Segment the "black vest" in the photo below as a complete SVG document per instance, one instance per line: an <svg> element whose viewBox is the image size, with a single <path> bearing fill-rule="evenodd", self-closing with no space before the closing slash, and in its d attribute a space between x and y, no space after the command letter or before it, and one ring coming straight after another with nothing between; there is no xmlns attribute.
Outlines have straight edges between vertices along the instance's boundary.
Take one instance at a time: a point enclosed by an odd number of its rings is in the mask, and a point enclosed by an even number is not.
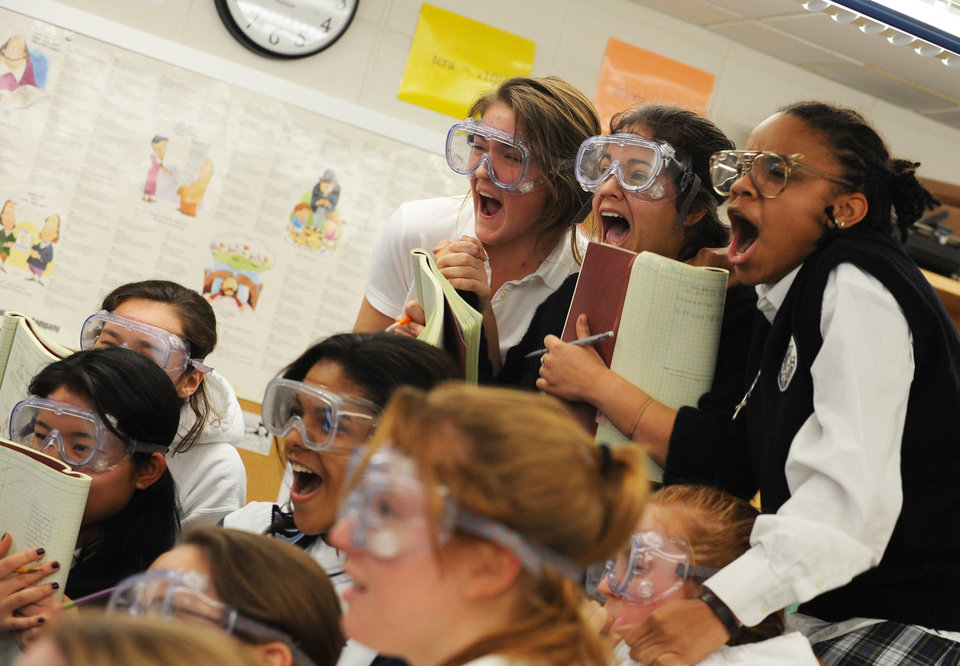
<svg viewBox="0 0 960 666"><path fill-rule="evenodd" d="M832 622L862 616L960 632L960 335L932 287L896 240L876 232L855 227L832 238L804 262L771 326L760 316L754 331L747 376L751 379L761 367L761 375L744 413L748 420L751 463L759 481L764 512L775 512L790 496L785 477L785 461L794 436L813 411L813 389L810 368L821 347L820 322L824 288L831 270L841 263L852 263L879 280L891 292L903 311L913 338L914 369L901 448L902 510L889 543L878 566L854 578L849 584L824 594L803 605L800 611ZM779 376L790 372L787 350L792 338L796 347L795 368L786 390L780 391Z"/></svg>

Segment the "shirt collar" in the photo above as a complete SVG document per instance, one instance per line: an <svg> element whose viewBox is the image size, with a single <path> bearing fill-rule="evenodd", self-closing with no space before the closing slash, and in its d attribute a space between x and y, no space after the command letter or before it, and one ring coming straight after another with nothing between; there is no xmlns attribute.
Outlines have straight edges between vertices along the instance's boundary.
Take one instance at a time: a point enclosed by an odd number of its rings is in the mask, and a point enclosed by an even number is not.
<svg viewBox="0 0 960 666"><path fill-rule="evenodd" d="M802 264L791 271L777 282L768 284L760 284L755 287L758 296L757 307L764 315L768 322L772 323L799 271L802 266Z"/></svg>

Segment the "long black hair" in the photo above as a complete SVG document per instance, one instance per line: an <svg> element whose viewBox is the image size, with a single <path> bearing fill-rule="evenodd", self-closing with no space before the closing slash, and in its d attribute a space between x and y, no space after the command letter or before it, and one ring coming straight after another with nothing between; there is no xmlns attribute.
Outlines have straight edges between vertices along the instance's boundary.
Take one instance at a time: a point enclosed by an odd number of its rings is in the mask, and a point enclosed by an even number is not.
<svg viewBox="0 0 960 666"><path fill-rule="evenodd" d="M47 397L61 387L90 401L105 427L122 439L168 447L176 435L179 422L180 400L170 379L154 362L135 352L120 347L78 352L44 368L30 383L29 392L37 397ZM144 489L136 489L130 501L117 513L97 524L97 538L83 548L77 562L71 570L65 593L74 598L112 586L128 575L142 571L159 555L173 546L179 533L180 519L174 482L167 469L156 482ZM152 453L136 451L131 458L134 468L138 469L150 463Z"/></svg>

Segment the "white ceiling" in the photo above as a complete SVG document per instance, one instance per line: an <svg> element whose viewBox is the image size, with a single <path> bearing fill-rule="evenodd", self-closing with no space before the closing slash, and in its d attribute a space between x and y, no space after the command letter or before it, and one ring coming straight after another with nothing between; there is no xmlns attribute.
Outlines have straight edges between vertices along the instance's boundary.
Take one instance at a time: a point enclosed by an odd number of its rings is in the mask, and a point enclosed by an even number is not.
<svg viewBox="0 0 960 666"><path fill-rule="evenodd" d="M883 36L863 34L855 25L837 23L825 13L804 11L800 0L631 0L636 3L712 31L745 46L785 61L897 105L913 110L934 120L960 128L960 68L947 67L935 57L920 57L911 46L892 46Z"/></svg>

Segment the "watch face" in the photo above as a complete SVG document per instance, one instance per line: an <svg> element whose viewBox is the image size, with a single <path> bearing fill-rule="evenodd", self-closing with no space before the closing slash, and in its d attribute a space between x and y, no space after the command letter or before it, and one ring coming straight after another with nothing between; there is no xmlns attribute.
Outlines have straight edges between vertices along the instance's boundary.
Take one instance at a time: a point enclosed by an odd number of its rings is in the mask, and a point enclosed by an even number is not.
<svg viewBox="0 0 960 666"><path fill-rule="evenodd" d="M334 43L346 30L354 17L359 0L216 0L216 6L221 18L233 36L250 49L262 55L286 58L296 58L317 53Z"/></svg>

